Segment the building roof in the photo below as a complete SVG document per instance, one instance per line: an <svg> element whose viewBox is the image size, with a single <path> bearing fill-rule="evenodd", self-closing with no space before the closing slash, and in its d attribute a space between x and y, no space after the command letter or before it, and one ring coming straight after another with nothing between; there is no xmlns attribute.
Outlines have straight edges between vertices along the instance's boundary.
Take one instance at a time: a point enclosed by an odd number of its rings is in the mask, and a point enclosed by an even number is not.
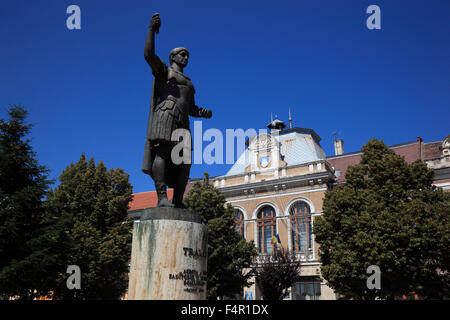
<svg viewBox="0 0 450 320"><path fill-rule="evenodd" d="M425 143L424 148L424 159L430 159L439 158L441 155L442 150L441 152L442 141L438 141L438 142Z"/></svg>
<svg viewBox="0 0 450 320"><path fill-rule="evenodd" d="M135 211L147 208L156 207L158 202L156 191L146 191L148 192L134 193L132 201L130 201L129 206L129 212ZM190 191L194 183L193 181L189 181L186 187L184 195L185 197L189 191ZM172 200L173 196L173 189L167 189L167 195L169 200Z"/></svg>
<svg viewBox="0 0 450 320"><path fill-rule="evenodd" d="M359 152L348 153L340 155L327 157L327 160L333 167L335 169L336 179L337 182L341 182L345 181L345 175L348 167L359 163L361 159L362 151L357 151ZM390 146L388 147L403 157L409 163L413 162L420 158L420 153L421 151L420 146L424 144L418 141L414 141Z"/></svg>
<svg viewBox="0 0 450 320"><path fill-rule="evenodd" d="M281 160L286 162L287 167L326 159L326 156L319 143L321 139L312 129L298 128L293 128L279 131L277 135L272 136L279 141L280 154ZM246 169L250 164L250 151L247 147L244 152L241 154L236 162L224 176L231 176L244 174ZM248 140L248 145L252 143L255 137L253 137Z"/></svg>
<svg viewBox="0 0 450 320"><path fill-rule="evenodd" d="M130 207L128 211L133 211L143 209L145 208L156 207L156 206L158 202L156 191L149 191L147 192L137 193L133 194L133 198L129 205L129 207ZM173 189L169 189L168 188L167 193L169 200L171 200L173 196Z"/></svg>
<svg viewBox="0 0 450 320"><path fill-rule="evenodd" d="M287 166L291 166L326 159L326 156L320 145L311 133L302 133L295 131L289 132L289 131L285 134L280 136L280 151L282 158L282 160L286 162Z"/></svg>

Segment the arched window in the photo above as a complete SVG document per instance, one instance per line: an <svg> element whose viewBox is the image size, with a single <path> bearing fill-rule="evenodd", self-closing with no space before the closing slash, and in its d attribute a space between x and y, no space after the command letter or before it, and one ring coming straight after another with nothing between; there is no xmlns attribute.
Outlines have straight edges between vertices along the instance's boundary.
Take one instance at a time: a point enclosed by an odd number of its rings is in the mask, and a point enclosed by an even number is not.
<svg viewBox="0 0 450 320"><path fill-rule="evenodd" d="M242 236L243 239L244 237L244 217L243 212L239 209L235 208L235 228L236 232Z"/></svg>
<svg viewBox="0 0 450 320"><path fill-rule="evenodd" d="M269 206L265 206L260 209L257 215L258 235L259 253L271 253L273 249L271 243L272 238L276 233L276 225L275 212L274 208Z"/></svg>
<svg viewBox="0 0 450 320"><path fill-rule="evenodd" d="M312 248L312 236L311 215L311 211L309 206L306 202L302 201L297 201L291 206L290 211L291 232L292 246L293 250L299 252L306 252L307 250Z"/></svg>

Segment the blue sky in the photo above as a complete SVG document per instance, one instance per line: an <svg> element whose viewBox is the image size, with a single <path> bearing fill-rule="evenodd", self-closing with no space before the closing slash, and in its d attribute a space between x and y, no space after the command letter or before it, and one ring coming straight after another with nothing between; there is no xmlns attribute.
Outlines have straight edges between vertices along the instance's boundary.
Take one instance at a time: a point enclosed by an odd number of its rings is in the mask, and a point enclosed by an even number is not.
<svg viewBox="0 0 450 320"><path fill-rule="evenodd" d="M314 129L322 139L321 145L327 155L333 155L332 133L339 130L347 152L357 151L372 137L382 139L389 145L415 140L419 135L427 142L442 140L450 131L450 2L445 0L345 1L282 0L198 1L137 1L63 0L44 1L3 0L0 6L0 117L4 118L9 104L25 105L30 111L29 121L35 124L32 134L32 143L41 163L51 168L51 177L56 178L70 162L76 162L82 153L113 168L121 167L128 173L135 192L154 190L152 179L140 171L144 146L152 80L152 74L143 57L143 48L150 18L155 11L160 13L162 24L156 45L157 54L168 63L169 50L182 45L190 50L190 60L185 72L195 84L197 105L213 109L213 119L203 120L203 128L233 129L264 128L269 121L271 112L287 123L289 106L292 112L294 126ZM67 30L66 25L66 7L76 3L81 9L81 30ZM366 7L376 3L381 9L381 30L367 30L366 25ZM190 177L201 177L206 170L212 176L225 174L231 165L193 165Z"/></svg>

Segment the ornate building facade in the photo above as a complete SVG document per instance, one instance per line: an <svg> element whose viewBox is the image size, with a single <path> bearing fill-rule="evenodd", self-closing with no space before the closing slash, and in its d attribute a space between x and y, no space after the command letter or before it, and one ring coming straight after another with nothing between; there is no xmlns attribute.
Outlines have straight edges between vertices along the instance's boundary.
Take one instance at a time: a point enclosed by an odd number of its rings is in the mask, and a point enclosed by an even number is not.
<svg viewBox="0 0 450 320"><path fill-rule="evenodd" d="M226 175L213 178L215 186L225 195L227 200L235 209L236 214L237 230L248 242L253 240L261 256L270 255L275 245L271 243L274 236L278 236L277 244L296 252L297 259L302 262L301 273L302 280L291 290L290 299L335 299L336 297L332 290L321 280L318 247L314 240L313 227L315 217L322 215L322 201L329 184L334 182L334 173L320 145L320 138L312 129L297 128L285 129L285 124L278 120L269 123L270 133L259 135L248 140L248 147ZM256 285L250 288L246 288L244 296L260 300L261 294Z"/></svg>
<svg viewBox="0 0 450 320"><path fill-rule="evenodd" d="M322 207L325 194L334 184L345 183L345 173L348 166L359 163L362 152L344 153L343 141L339 139L335 140L335 155L327 157L319 144L321 140L314 130L302 128L287 128L283 122L276 119L267 126L271 131L248 139L245 151L225 175L209 179L225 196L229 204L234 207L236 215L236 230L247 241L254 241L259 253L258 259L270 254L274 248L273 238L277 238L277 244L295 252L297 257L302 263L300 272L301 280L292 287L288 299L302 300L327 299L339 298L321 276L319 254L319 246L315 241L313 230L315 219L323 214ZM421 139L389 147L410 163L418 159L425 161L427 165L435 170L435 184L450 192L450 135L442 141L425 143ZM157 201L155 192L137 193L130 207L130 214L138 218L140 209L156 206ZM242 299L261 299L261 293L257 285L244 289Z"/></svg>

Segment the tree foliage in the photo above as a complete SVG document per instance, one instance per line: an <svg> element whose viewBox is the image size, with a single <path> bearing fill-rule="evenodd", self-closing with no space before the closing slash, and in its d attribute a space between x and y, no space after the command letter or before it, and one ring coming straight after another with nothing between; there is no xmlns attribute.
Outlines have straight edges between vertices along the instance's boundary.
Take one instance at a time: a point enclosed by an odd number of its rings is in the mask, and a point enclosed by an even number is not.
<svg viewBox="0 0 450 320"><path fill-rule="evenodd" d="M287 294L287 290L292 287L294 283L300 281L300 272L301 262L296 257L295 253L284 248L280 246L280 248L272 252L272 254L262 257L262 261L255 267L256 280L261 290L264 300L281 300L285 298Z"/></svg>
<svg viewBox="0 0 450 320"><path fill-rule="evenodd" d="M61 237L65 234L66 241L62 244L59 258L64 264L64 268L55 276L56 282L53 293L55 298L74 299L118 299L126 292L128 281L128 267L131 250L131 233L132 221L127 218L128 204L132 197L132 187L128 181L128 174L124 173L122 169L113 169L107 170L104 164L100 161L97 167L92 157L88 162L83 154L78 162L67 167L61 174L58 187L50 191L46 205L49 219L57 226L55 236ZM69 275L65 273L68 265L78 265L81 270L81 290L68 290L66 286L66 280Z"/></svg>
<svg viewBox="0 0 450 320"><path fill-rule="evenodd" d="M347 298L358 298L372 299L376 297L389 299L412 292L428 298L441 298L449 295L449 245L450 227L448 219L450 211L450 195L433 186L433 171L420 161L409 164L381 141L372 138L362 149L362 158L360 164L348 168L346 176L346 184L337 186L326 193L322 216L315 220L314 229L316 240L320 246L319 252L322 265L322 274L332 288ZM365 282L369 276L366 271L370 265L377 265L381 270L381 289L369 290Z"/></svg>
<svg viewBox="0 0 450 320"><path fill-rule="evenodd" d="M241 294L244 287L252 285L250 281L253 275L250 267L253 260L257 253L254 243L245 241L235 230L235 215L232 206L225 206L226 201L224 195L216 188L209 183L208 176L206 173L204 183L196 182L184 200L187 207L192 211L200 214L203 222L207 224L208 228L208 254L207 277L207 299L214 299L226 297L231 297L236 294Z"/></svg>
<svg viewBox="0 0 450 320"><path fill-rule="evenodd" d="M0 294L7 298L12 296L23 299L31 299L39 293L34 290L45 285L39 266L47 253L47 249L42 247L42 225L43 211L42 200L51 182L48 178L48 169L38 163L36 155L33 151L28 138L32 125L25 123L27 111L24 107L12 106L8 109L9 120L0 119Z"/></svg>

